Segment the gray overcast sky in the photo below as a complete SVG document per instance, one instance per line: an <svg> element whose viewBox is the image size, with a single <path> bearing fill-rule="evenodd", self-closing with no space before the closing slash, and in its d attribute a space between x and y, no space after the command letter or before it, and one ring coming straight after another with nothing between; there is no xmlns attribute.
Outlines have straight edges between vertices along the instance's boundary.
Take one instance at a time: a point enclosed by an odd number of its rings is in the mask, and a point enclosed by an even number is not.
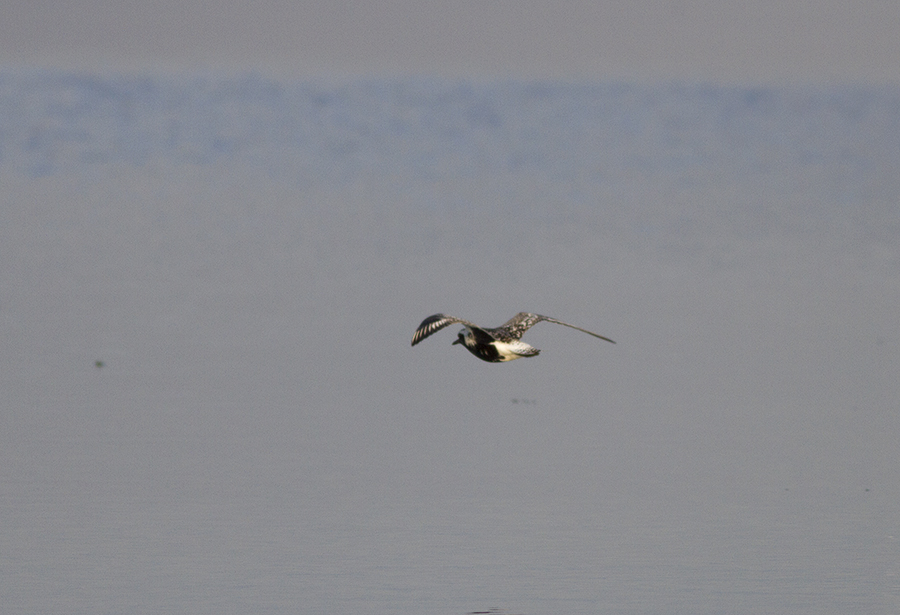
<svg viewBox="0 0 900 615"><path fill-rule="evenodd" d="M434 3L420 0L277 0L266 2L228 0L5 0L0 8L0 66L52 66L87 69L256 69L290 75L418 73L473 76L681 78L733 81L827 81L900 82L900 2L894 0L631 0L625 2L574 0L446 0Z"/></svg>

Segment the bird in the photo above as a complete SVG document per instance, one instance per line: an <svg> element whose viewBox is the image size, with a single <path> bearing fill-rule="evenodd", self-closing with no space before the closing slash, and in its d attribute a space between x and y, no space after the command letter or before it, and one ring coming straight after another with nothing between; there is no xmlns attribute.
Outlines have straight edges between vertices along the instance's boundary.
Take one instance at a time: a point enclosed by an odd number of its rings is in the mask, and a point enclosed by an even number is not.
<svg viewBox="0 0 900 615"><path fill-rule="evenodd" d="M452 345L460 344L479 359L493 363L511 361L515 359L538 356L540 350L520 340L526 331L537 323L544 321L570 327L611 343L616 343L607 337L550 317L521 311L501 326L494 328L480 327L468 321L440 313L425 318L414 333L411 345L414 346L429 336L454 323L462 324L465 328L461 330Z"/></svg>

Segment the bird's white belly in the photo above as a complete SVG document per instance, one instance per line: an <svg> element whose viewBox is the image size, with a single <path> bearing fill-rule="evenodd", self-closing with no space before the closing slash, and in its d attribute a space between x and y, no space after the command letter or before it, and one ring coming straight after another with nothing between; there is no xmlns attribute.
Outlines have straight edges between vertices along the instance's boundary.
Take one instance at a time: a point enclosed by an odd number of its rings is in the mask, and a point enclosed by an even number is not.
<svg viewBox="0 0 900 615"><path fill-rule="evenodd" d="M499 355L499 360L503 362L536 355L539 351L535 348L523 342L519 341L507 342L497 341L493 343Z"/></svg>

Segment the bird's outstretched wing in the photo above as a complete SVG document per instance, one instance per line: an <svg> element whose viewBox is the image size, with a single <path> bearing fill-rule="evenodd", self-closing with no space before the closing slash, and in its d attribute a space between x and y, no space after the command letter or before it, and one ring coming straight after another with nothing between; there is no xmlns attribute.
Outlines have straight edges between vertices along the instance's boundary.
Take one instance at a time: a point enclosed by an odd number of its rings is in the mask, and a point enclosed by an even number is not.
<svg viewBox="0 0 900 615"><path fill-rule="evenodd" d="M540 315L531 313L521 312L513 317L508 321L494 330L503 334L504 341L515 340L520 339L525 332L546 317Z"/></svg>
<svg viewBox="0 0 900 615"><path fill-rule="evenodd" d="M457 323L462 324L471 330L478 332L482 332L488 335L483 329L465 320L439 313L428 317L424 319L415 332L411 342L412 347L434 333L452 324Z"/></svg>
<svg viewBox="0 0 900 615"><path fill-rule="evenodd" d="M582 328L576 326L553 318L537 314L521 312L498 328L507 331L511 339L520 339L525 332L530 328L541 321L545 321L569 327L583 332L608 342L615 343L613 340Z"/></svg>

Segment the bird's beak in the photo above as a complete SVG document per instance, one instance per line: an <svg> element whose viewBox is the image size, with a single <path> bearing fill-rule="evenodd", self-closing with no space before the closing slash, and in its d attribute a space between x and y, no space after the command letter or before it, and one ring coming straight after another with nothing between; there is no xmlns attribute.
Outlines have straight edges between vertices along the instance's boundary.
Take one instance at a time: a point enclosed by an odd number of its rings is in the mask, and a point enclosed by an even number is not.
<svg viewBox="0 0 900 615"><path fill-rule="evenodd" d="M458 338L454 340L451 345L453 345L460 344L461 342L460 338Z"/></svg>

